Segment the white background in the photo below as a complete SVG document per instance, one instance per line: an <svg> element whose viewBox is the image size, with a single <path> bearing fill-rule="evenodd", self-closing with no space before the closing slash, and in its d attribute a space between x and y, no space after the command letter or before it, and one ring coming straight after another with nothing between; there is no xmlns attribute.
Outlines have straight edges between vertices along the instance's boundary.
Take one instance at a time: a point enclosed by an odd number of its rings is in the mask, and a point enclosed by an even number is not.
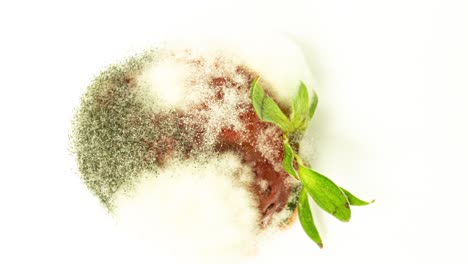
<svg viewBox="0 0 468 264"><path fill-rule="evenodd" d="M0 2L0 154L0 263L147 263L137 249L116 237L111 222L74 173L74 163L67 152L70 121L81 94L91 80L102 68L134 50L149 39L162 38L170 31L193 24L221 32L223 23L250 23L289 34L303 49L316 79L321 101L314 120L317 155L315 168L364 198L377 198L376 204L363 208L354 208L351 223L343 224L321 213L317 219L326 247L320 250L306 238L298 225L267 247L255 263L282 263L286 261L306 261L310 263L400 263L421 262L468 263L468 194L466 190L468 155L468 2L447 0L337 1L194 1L111 2L19 1Z"/></svg>

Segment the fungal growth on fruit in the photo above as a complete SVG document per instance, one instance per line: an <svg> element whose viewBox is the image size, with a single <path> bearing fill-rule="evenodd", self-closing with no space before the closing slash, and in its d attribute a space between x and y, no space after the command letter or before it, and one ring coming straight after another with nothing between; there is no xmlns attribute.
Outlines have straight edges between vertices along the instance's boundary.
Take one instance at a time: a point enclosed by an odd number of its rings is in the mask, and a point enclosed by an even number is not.
<svg viewBox="0 0 468 264"><path fill-rule="evenodd" d="M184 243L193 250L207 254L250 254L266 232L287 226L293 219L297 209L300 222L308 236L322 248L322 241L314 223L309 205L308 195L323 209L343 222L350 219L350 205L368 205L314 170L298 154L303 135L317 105L317 95L302 82L296 87L278 87L270 82L245 60L222 49L205 50L194 47L163 47L143 52L120 64L112 65L95 79L84 94L73 123L72 143L81 177L86 185L122 227L144 238L158 237L165 246L175 243L178 248Z"/></svg>

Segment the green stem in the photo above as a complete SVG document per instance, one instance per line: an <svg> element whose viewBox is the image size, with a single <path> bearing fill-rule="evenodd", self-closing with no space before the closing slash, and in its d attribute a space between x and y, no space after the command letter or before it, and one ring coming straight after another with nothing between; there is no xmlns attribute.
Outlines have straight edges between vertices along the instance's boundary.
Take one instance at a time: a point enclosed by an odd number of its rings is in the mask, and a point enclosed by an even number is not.
<svg viewBox="0 0 468 264"><path fill-rule="evenodd" d="M300 157L296 152L292 152L294 153L294 159L295 157L297 164L298 162L298 165L304 166L304 163Z"/></svg>

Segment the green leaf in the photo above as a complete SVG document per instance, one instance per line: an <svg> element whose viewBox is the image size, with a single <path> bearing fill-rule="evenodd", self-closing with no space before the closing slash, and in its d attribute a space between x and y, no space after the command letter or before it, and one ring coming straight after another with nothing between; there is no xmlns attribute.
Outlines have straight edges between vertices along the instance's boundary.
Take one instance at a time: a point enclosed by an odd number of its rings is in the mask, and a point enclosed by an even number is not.
<svg viewBox="0 0 468 264"><path fill-rule="evenodd" d="M350 204L350 205L355 206L364 206L370 204L374 202L374 200L373 200L369 202L364 201L358 198L345 189L340 187L340 188L346 196Z"/></svg>
<svg viewBox="0 0 468 264"><path fill-rule="evenodd" d="M299 176L306 190L320 207L327 212L331 214L341 221L346 222L350 220L351 214L350 205L345 195L338 186L326 177L299 164Z"/></svg>
<svg viewBox="0 0 468 264"><path fill-rule="evenodd" d="M310 99L312 100L311 104L309 108L309 121L314 115L315 111L317 107L318 101L318 96L314 90L312 90L313 94L312 98Z"/></svg>
<svg viewBox="0 0 468 264"><path fill-rule="evenodd" d="M268 97L263 89L258 82L258 77L251 83L251 99L253 107L257 115L262 121L272 123L279 127L285 132L289 131L291 127L291 123L289 120L272 98Z"/></svg>
<svg viewBox="0 0 468 264"><path fill-rule="evenodd" d="M299 85L298 91L293 101L291 116L291 119L293 127L296 128L303 126L303 123L308 121L309 101L308 93L307 88L303 82L301 81Z"/></svg>
<svg viewBox="0 0 468 264"><path fill-rule="evenodd" d="M319 233L315 225L310 207L308 199L308 195L304 188L302 189L299 200L298 205L298 213L300 222L302 227L307 235L321 248L323 248L323 244Z"/></svg>
<svg viewBox="0 0 468 264"><path fill-rule="evenodd" d="M296 178L297 178L297 173L293 165L294 157L294 153L290 145L286 142L283 143L284 147L284 152L283 156L284 156L283 160L282 165L285 171L290 175Z"/></svg>

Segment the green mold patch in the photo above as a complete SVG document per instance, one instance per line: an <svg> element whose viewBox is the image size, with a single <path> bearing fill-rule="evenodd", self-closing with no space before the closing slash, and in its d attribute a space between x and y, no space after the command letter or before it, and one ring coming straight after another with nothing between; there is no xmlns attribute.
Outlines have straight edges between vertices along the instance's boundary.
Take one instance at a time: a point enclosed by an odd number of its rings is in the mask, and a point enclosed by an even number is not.
<svg viewBox="0 0 468 264"><path fill-rule="evenodd" d="M136 85L135 78L147 64L153 61L156 55L156 51L148 51L140 55L133 57L120 64L112 65L96 77L81 99L81 104L74 117L72 135L72 151L75 155L81 176L87 186L110 211L112 209L111 198L121 185L124 184L144 170L152 170L156 169L152 152L148 150L148 142L155 142L158 133L154 128L151 111L138 97L143 96Z"/></svg>

